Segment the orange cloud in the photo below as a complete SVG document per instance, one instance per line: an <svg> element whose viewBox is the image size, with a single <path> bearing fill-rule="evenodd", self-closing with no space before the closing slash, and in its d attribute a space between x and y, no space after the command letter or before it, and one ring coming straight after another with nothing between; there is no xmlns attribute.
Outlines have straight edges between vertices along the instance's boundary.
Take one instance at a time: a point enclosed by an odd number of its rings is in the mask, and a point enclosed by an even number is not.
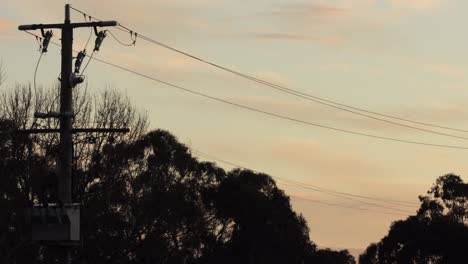
<svg viewBox="0 0 468 264"><path fill-rule="evenodd" d="M11 20L5 19L0 18L0 30L6 29L10 29L14 27L16 23L15 22Z"/></svg>

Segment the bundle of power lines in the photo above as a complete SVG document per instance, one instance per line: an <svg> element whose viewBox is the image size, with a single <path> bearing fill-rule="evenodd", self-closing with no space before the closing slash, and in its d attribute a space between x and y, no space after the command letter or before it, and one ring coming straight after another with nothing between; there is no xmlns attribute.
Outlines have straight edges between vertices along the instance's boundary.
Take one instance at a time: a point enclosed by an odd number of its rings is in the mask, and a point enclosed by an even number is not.
<svg viewBox="0 0 468 264"><path fill-rule="evenodd" d="M468 138L446 132L437 131L433 128L449 131L466 133L468 130L423 122L402 117L385 114L323 98L281 85L276 84L256 77L221 65L191 54L163 43L122 25L118 24L115 29L128 33L131 39L129 43L120 40L109 30L105 32L112 36L119 44L126 46L132 46L140 39L190 58L218 69L278 91L295 96L299 98L373 120L441 136L465 140ZM91 55L83 54L88 57L88 61L82 72L86 69L90 61L94 60L107 65L133 74L146 79L202 97L249 111L271 116L280 119L307 125L350 134L390 141L435 147L467 150L468 146L439 144L377 135L346 129L311 122L293 117L267 111L206 94L178 85L163 80L114 63L93 57L94 51ZM331 203L322 201L296 197L307 201L330 206L335 206L349 209L405 216L414 212L397 207L407 207L412 208L416 207L417 203L361 195L337 191L279 177L271 176L284 184L293 186L356 202L384 210L377 210ZM198 150L192 150L197 154L235 167L246 168L229 161L224 160ZM102 21L76 8L70 7L90 20ZM92 32L86 43L85 50L88 45ZM41 37L29 32L27 32L39 38ZM59 47L60 44L50 41ZM418 125L426 128L415 126Z"/></svg>

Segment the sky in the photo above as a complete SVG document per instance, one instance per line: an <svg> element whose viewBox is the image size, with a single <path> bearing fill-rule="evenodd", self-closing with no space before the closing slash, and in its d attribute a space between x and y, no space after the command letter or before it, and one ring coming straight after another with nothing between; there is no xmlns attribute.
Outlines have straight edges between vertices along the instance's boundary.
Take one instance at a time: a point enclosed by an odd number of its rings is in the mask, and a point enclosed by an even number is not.
<svg viewBox="0 0 468 264"><path fill-rule="evenodd" d="M468 77L468 35L466 31L468 2L460 0L259 0L252 1L240 0L115 0L111 1L71 0L73 6L103 20L114 20L149 37L222 65L310 94L361 108L429 123L467 129ZM466 179L468 168L465 157L467 150L447 149L380 140L303 125L247 111L182 92L93 61L87 70L86 78L91 89L98 91L110 86L127 94L139 109L148 113L152 129L167 129L189 146L239 165L276 176L339 191L388 199L417 202L417 197L429 189L437 177L447 173L456 173ZM122 46L108 37L96 57L181 86L242 104L316 123L387 137L461 146L468 146L464 140L430 134L368 119L278 92L200 63L137 38L135 47ZM389 210L285 184L279 184L291 198L294 209L308 220L311 239L321 247L364 249L369 243L379 241L387 232L392 222L404 218L408 213L401 215L383 214ZM63 1L54 0L42 1L3 1L0 11L0 57L7 75L7 80L1 89L32 81L36 61L39 55L37 42L34 38L17 30L19 24L63 22ZM60 51L52 46L41 62L37 77L38 84L53 85L60 70ZM87 28L75 31L74 49L83 48L89 33ZM112 30L121 41L130 42L129 34ZM82 14L72 13L72 21L84 21ZM355 208L353 209L326 205L315 201ZM56 42L61 34L57 31L54 36ZM416 206L401 209L416 211ZM229 170L230 165L218 163Z"/></svg>

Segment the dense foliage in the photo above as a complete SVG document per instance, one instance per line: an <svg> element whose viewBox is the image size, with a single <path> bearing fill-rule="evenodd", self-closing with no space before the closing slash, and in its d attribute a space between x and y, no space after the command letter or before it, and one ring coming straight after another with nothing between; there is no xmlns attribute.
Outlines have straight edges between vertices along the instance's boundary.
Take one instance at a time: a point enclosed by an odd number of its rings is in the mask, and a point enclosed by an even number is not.
<svg viewBox="0 0 468 264"><path fill-rule="evenodd" d="M468 259L468 186L458 175L448 174L438 178L435 184L428 192L426 196L420 196L421 206L416 215L393 223L388 234L380 242L372 244L368 247L365 253L360 256L359 262L363 264L412 263L465 263Z"/></svg>
<svg viewBox="0 0 468 264"><path fill-rule="evenodd" d="M91 123L101 127L131 126L133 132L128 135L113 135L81 134L75 136L74 165L74 200L82 202L82 247L74 252L75 263L298 263L354 263L354 259L345 251L317 250L315 245L309 238L309 231L305 219L293 211L289 199L268 175L241 169L237 169L227 172L212 163L200 161L193 157L189 148L179 142L168 132L160 130L145 133L146 119L133 110L126 99L113 92L106 92L92 103L82 95L76 95L76 128ZM24 135L14 133L15 129L35 127L53 128L57 126L56 121L39 121L31 118L33 110L41 109L44 113L58 106L55 97L45 93L35 101L29 88L22 88L2 96L0 132L0 211L0 263L61 263L63 258L57 248L43 246L28 239L28 226L24 224L24 208L32 204L45 204L57 201L56 194L57 175L54 169L57 152L58 137L52 134Z"/></svg>

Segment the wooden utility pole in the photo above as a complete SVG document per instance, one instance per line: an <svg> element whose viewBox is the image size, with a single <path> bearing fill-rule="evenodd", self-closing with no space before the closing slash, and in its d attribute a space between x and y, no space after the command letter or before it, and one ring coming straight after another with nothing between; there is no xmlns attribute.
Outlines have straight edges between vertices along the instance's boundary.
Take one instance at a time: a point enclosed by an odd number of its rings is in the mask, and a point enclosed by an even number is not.
<svg viewBox="0 0 468 264"><path fill-rule="evenodd" d="M65 7L65 18L64 23L58 24L41 24L23 25L18 27L19 30L41 30L42 34L47 39L47 44L52 36L52 32L44 32L45 29L61 29L61 44L62 48L61 57L61 75L60 79L61 83L60 96L60 112L44 113L46 114L38 113L35 116L39 118L58 118L60 122L60 126L59 130L50 129L46 130L41 130L15 131L18 133L49 133L60 132L60 153L57 161L58 169L58 200L56 205L53 210L46 211L41 209L43 211L36 210L36 218L42 219L40 224L36 225L32 224L32 229L37 228L38 231L35 239L51 244L63 246L66 258L66 263L71 263L71 246L79 244L79 234L77 239L66 239L62 228L50 228L51 224L46 222L44 215L59 212L67 216L67 209L73 207L74 211L78 210L77 219L68 219L68 224L69 228L68 233L72 232L72 224L77 224L79 233L79 201L73 201L72 188L73 148L73 141L72 134L79 132L127 132L129 129L85 129L73 129L73 122L74 114L73 110L72 93L73 88L79 83L83 81L82 76L77 76L73 69L73 30L76 28L86 28L93 27L97 37L95 50L99 50L100 43L105 36L105 32L97 32L97 27L110 27L118 25L116 21L107 21L76 23L71 23L70 16L70 6L68 3ZM60 225L65 226L62 220L59 216L56 226ZM45 47L42 52L46 52L48 47Z"/></svg>
<svg viewBox="0 0 468 264"><path fill-rule="evenodd" d="M63 204L67 204L72 203L72 168L73 152L72 129L73 108L72 101L72 89L71 76L73 64L73 27L71 26L70 15L70 8L68 4L65 7L65 20L61 29L62 33L61 40L62 47L61 66L61 79L60 102L60 153L58 163L60 179L58 182L58 197Z"/></svg>
<svg viewBox="0 0 468 264"><path fill-rule="evenodd" d="M103 27L116 26L118 22L114 21L86 22L84 23L71 23L70 18L70 6L68 3L65 7L65 19L63 24L43 24L23 25L18 27L19 30L35 30L40 29L42 32L45 29L61 29L62 34L61 39L62 48L61 69L60 111L58 116L48 115L43 117L55 117L60 119L60 157L58 161L59 181L58 192L60 201L64 204L68 204L72 202L72 190L71 186L72 164L72 151L73 147L72 136L72 124L74 115L73 111L72 96L72 90L75 85L77 80L73 74L73 31L75 28L90 27Z"/></svg>

